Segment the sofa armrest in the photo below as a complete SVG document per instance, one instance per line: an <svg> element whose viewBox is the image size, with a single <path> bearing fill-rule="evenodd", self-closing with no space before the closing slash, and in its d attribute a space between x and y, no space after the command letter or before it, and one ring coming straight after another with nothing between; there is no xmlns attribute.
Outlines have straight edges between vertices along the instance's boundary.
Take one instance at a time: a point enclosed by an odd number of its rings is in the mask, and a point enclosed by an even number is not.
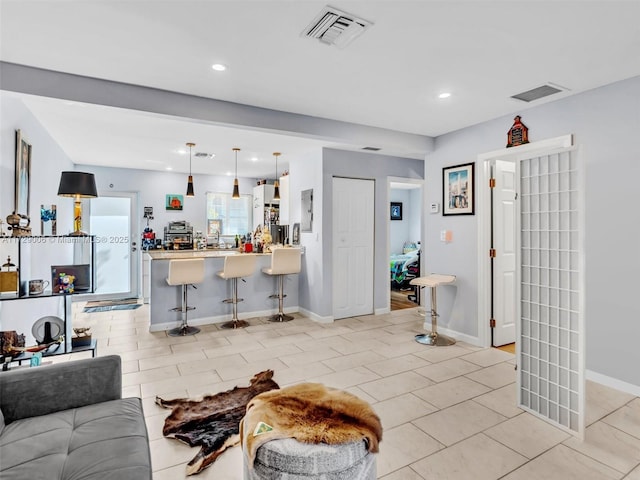
<svg viewBox="0 0 640 480"><path fill-rule="evenodd" d="M121 398L122 385L121 366L121 358L116 355L65 362L52 365L12 370L0 373L0 408L6 424L19 419L43 415L55 412Z"/></svg>

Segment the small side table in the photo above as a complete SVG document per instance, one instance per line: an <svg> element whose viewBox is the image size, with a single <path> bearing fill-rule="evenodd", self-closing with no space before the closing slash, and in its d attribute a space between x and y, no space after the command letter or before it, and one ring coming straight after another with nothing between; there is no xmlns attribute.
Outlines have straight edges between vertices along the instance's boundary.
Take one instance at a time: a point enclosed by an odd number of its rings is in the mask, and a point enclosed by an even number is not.
<svg viewBox="0 0 640 480"><path fill-rule="evenodd" d="M437 310L436 287L440 285L454 284L456 280L456 275L431 274L426 276L414 278L410 283L418 288L427 287L431 287L431 314L432 328L431 332L416 335L415 340L419 343L427 345L440 346L447 346L455 344L456 340L450 337L443 335L437 333L437 319L438 315Z"/></svg>

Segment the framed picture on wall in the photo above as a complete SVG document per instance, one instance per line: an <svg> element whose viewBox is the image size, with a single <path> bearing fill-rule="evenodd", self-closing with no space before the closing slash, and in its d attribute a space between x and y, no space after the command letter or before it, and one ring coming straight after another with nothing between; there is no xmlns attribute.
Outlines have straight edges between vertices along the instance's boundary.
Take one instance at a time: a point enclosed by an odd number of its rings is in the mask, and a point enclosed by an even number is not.
<svg viewBox="0 0 640 480"><path fill-rule="evenodd" d="M20 214L29 215L29 195L31 175L31 165L32 147L23 136L21 130L16 130L16 153L15 176L15 213Z"/></svg>
<svg viewBox="0 0 640 480"><path fill-rule="evenodd" d="M390 220L402 220L402 213L403 215L402 208L403 206L402 202L390 202Z"/></svg>
<svg viewBox="0 0 640 480"><path fill-rule="evenodd" d="M165 209L168 210L183 210L183 195L177 194L166 194Z"/></svg>
<svg viewBox="0 0 640 480"><path fill-rule="evenodd" d="M443 216L452 215L474 215L474 163L470 163L443 168Z"/></svg>

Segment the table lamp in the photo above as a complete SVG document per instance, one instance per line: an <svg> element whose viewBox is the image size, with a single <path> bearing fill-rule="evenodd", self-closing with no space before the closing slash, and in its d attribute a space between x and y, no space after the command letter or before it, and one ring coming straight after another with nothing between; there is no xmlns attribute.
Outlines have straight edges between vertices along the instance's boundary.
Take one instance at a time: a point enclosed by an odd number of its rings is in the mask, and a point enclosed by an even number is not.
<svg viewBox="0 0 640 480"><path fill-rule="evenodd" d="M74 236L87 236L88 234L82 231L82 213L81 198L94 198L98 197L94 174L75 171L62 171L58 192L58 196L70 197L74 197L74 231L69 235Z"/></svg>

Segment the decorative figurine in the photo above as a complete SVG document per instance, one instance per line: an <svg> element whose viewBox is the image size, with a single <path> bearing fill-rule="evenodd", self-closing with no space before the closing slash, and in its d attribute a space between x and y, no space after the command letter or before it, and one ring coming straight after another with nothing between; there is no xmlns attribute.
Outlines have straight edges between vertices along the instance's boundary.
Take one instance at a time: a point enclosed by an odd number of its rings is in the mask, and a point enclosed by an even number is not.
<svg viewBox="0 0 640 480"><path fill-rule="evenodd" d="M529 143L528 136L528 129L521 121L521 117L517 115L514 119L514 122L511 128L508 132L508 141L506 146L507 148L524 144Z"/></svg>

